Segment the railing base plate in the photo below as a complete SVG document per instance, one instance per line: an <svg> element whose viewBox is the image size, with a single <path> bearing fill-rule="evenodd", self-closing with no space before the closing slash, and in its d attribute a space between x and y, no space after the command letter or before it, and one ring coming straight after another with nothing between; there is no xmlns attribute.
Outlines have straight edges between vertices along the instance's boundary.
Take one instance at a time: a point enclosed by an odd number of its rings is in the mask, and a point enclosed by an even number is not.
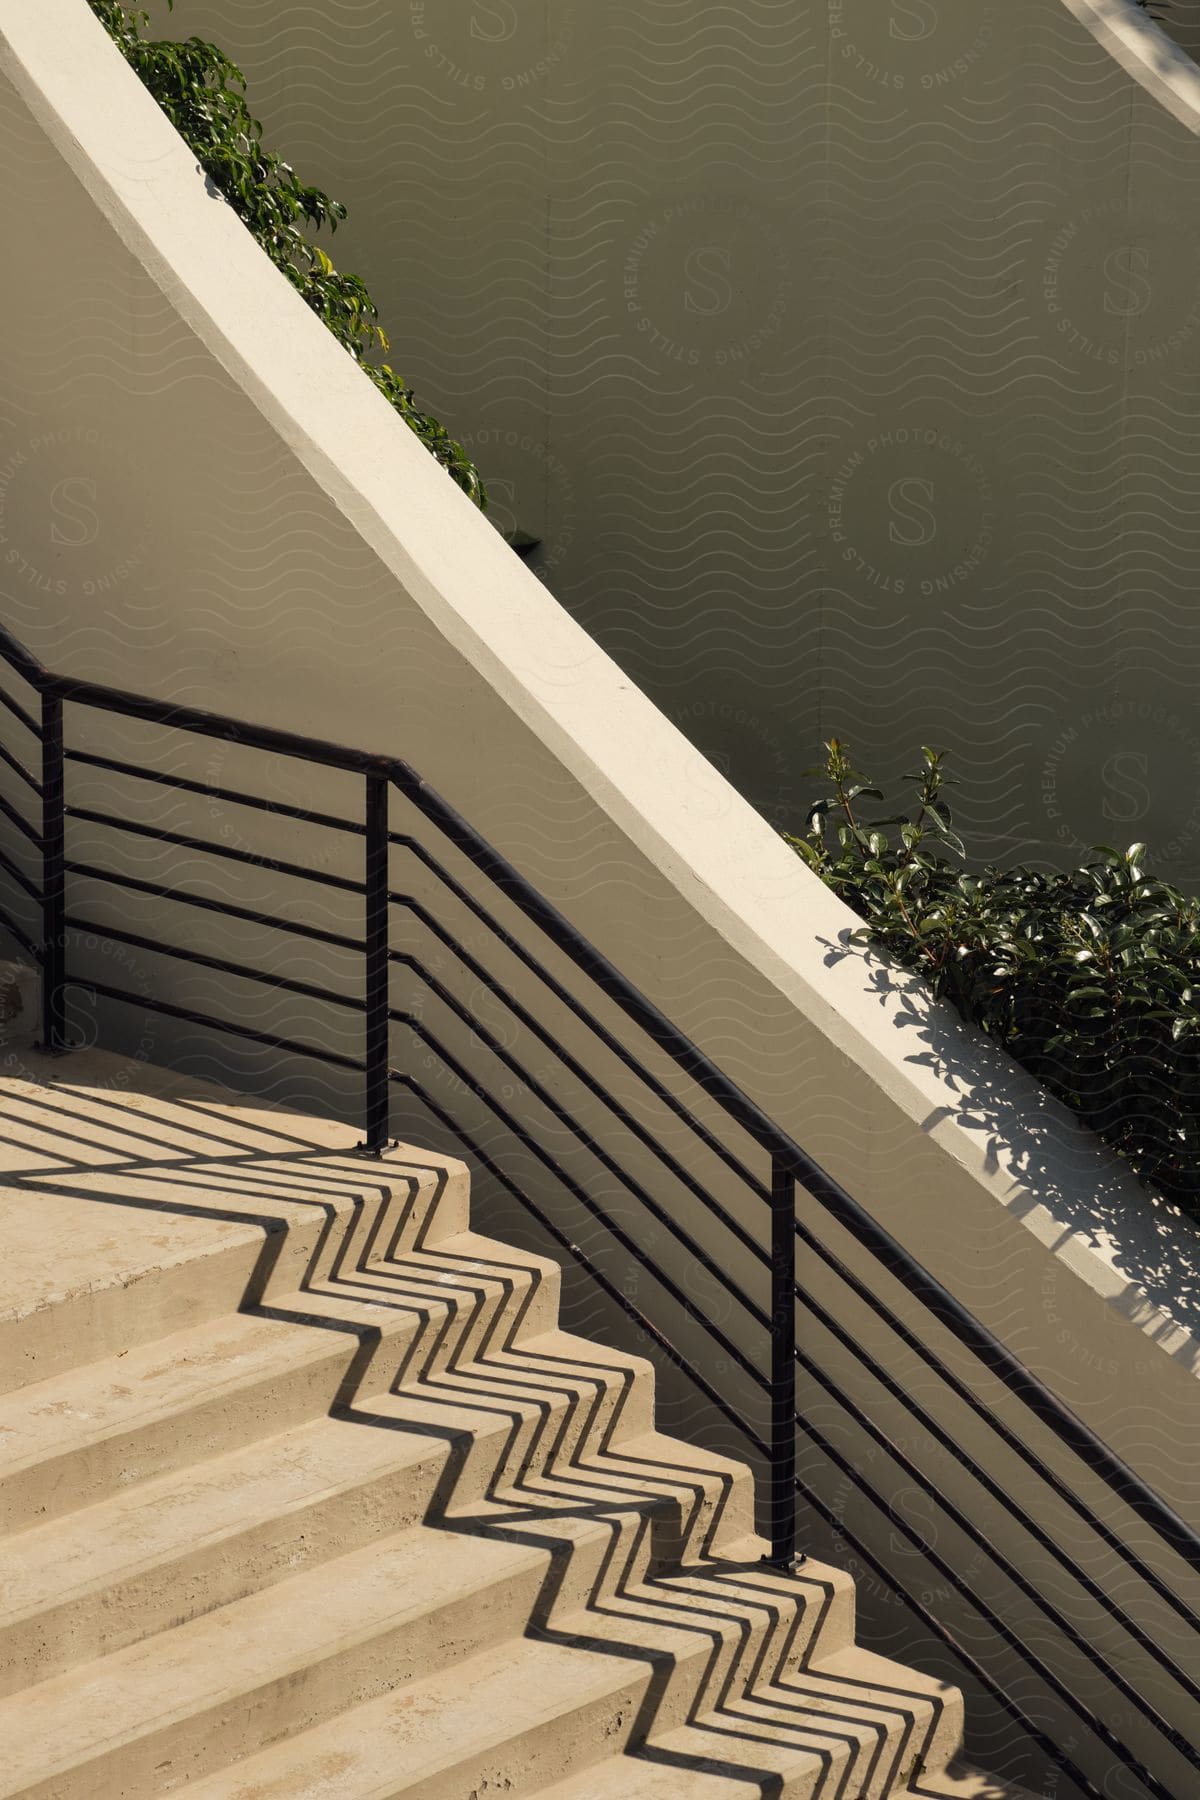
<svg viewBox="0 0 1200 1800"><path fill-rule="evenodd" d="M790 1574L796 1572L805 1565L808 1559L805 1553L796 1553L783 1558L778 1558L769 1554L763 1556L760 1565L780 1574Z"/></svg>

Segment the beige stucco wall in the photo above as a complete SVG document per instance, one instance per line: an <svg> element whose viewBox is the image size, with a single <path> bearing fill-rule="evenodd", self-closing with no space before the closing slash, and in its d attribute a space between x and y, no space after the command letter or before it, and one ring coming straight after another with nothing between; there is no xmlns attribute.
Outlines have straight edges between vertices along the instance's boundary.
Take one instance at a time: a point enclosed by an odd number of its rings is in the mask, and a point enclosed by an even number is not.
<svg viewBox="0 0 1200 1800"><path fill-rule="evenodd" d="M18 281L5 285L0 340L0 550L5 622L61 668L410 757L728 1069L1183 1509L1198 1512L1193 1472L1200 1435L1191 1339L1138 1295L1144 1285L1183 1314L1187 1299L1133 1184L1001 1059L908 986L839 948L850 918L516 560L435 467L197 179L188 157L76 0L47 0L37 14L0 0L0 48L13 85L0 91L0 140L7 169L0 219ZM132 815L352 873L345 843L197 798L176 802L129 786L118 791ZM202 745L194 753L130 726L115 738L210 782L266 784L283 798L353 813L356 791ZM296 973L294 944L96 890L82 894L89 914ZM278 879L262 864L238 870L238 899L349 930L356 922L344 901ZM121 953L121 985L239 1010L252 999L145 953ZM212 1067L212 1042L144 1015L131 1027L130 1052ZM519 1179L596 1255L614 1254L560 1185L529 1164ZM160 855L75 826L76 853L146 874L165 868ZM271 1028L353 1044L331 1015L275 1000ZM510 1150L497 1126L418 1058L412 1065L495 1150ZM262 1086L300 1074L222 1045L224 1071ZM855 1516L858 1492L817 1458L810 1471L836 1516ZM908 1655L910 1620L879 1595L876 1639ZM688 1291L749 1342L713 1284L684 1261ZM210 893L232 893L232 876L199 857L174 875ZM977 1704L977 1753L1012 1751L1011 1729ZM917 1423L899 1418L893 1437L955 1480ZM666 1386L686 1428L712 1430L693 1396ZM609 1264L657 1309L652 1277L616 1257ZM1108 1275L1087 1246L1106 1228L1121 1241ZM852 1328L887 1357L895 1348L847 1301ZM611 1330L610 1316L577 1288L578 1321ZM571 1172L595 1177L585 1150L554 1141ZM109 729L79 714L76 742L113 743ZM470 1049L413 985L412 1008ZM345 982L346 969L316 955L302 973ZM968 1576L979 1558L934 1524ZM79 962L104 977L106 951L83 942ZM858 1523L886 1549L897 1535L886 1519ZM482 955L487 934L455 914L469 948ZM516 1046L541 1071L546 1054L517 1033ZM315 1102L345 1104L347 1092L309 1086ZM983 1654L986 1638L967 1619L963 1637ZM733 1372L723 1372L739 1404L752 1405ZM76 800L98 788L76 768ZM648 1231L652 1254L667 1256L667 1238ZM592 1125L591 1102L561 1084ZM849 1427L819 1415L850 1446ZM1081 1749L1102 1772L1103 1749ZM473 992L487 1018L503 1012Z"/></svg>

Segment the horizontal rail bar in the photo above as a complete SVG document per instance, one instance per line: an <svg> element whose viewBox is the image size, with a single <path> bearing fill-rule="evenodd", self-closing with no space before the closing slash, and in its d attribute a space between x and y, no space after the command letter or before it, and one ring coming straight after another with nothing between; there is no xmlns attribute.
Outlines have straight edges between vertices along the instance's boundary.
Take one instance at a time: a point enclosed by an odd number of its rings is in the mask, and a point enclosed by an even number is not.
<svg viewBox="0 0 1200 1800"><path fill-rule="evenodd" d="M639 1140L764 1267L771 1267L771 1257L761 1243L659 1142L655 1134L639 1123L617 1097L604 1089L563 1044L560 1037L546 1027L444 927L418 901L407 895L390 893L390 903L404 906L465 965L480 983L488 988L563 1064ZM750 1191L759 1196L760 1186L750 1177Z"/></svg>
<svg viewBox="0 0 1200 1800"><path fill-rule="evenodd" d="M491 915L420 842L405 834L393 833L392 844L409 850L566 1008L681 1121L758 1197L769 1202L770 1188L760 1180L650 1071L534 956ZM430 917L416 900L395 896L396 901L406 903L424 920Z"/></svg>
<svg viewBox="0 0 1200 1800"><path fill-rule="evenodd" d="M65 813L68 818L100 825L156 842L184 848L276 873L281 873L341 891L362 894L362 884L318 870L240 850L158 827L144 825L119 816L84 807L68 806Z"/></svg>
<svg viewBox="0 0 1200 1800"><path fill-rule="evenodd" d="M467 1071L424 1022L414 1016L392 1012L393 1020L406 1026L435 1052L469 1092L482 1101L505 1125L521 1143L563 1183L591 1216L637 1260L643 1260L635 1242L618 1222L604 1215L583 1186L536 1142L501 1102ZM656 1265L650 1271L654 1280L659 1283L690 1318L702 1325L713 1339L756 1385L766 1391L769 1385L765 1377L738 1346L723 1333L687 1295L664 1269Z"/></svg>
<svg viewBox="0 0 1200 1800"><path fill-rule="evenodd" d="M361 941L320 928L290 921L222 900L218 901L141 878L101 869L93 865L68 859L66 867L69 872L102 882L168 900L233 919L277 930L315 942L361 954L363 949Z"/></svg>
<svg viewBox="0 0 1200 1800"><path fill-rule="evenodd" d="M456 1015L527 1089L652 1216L700 1266L707 1270L765 1331L771 1327L770 1315L748 1296L739 1292L718 1260L700 1245L689 1231L604 1149L536 1077L532 1075L486 1025L413 956L393 951L390 960L409 966L451 1011ZM408 1024L409 1015L393 1010L391 1018Z"/></svg>
<svg viewBox="0 0 1200 1800"><path fill-rule="evenodd" d="M36 794L40 797L42 793L42 785L38 778L12 753L2 744L0 744L0 759Z"/></svg>
<svg viewBox="0 0 1200 1800"><path fill-rule="evenodd" d="M0 659L17 671L30 686L40 693L44 681L49 678L49 672L43 668L26 648L4 627L0 626Z"/></svg>
<svg viewBox="0 0 1200 1800"><path fill-rule="evenodd" d="M25 893L29 897L40 904L42 899L41 888L24 873L16 862L4 851L0 848L0 865Z"/></svg>
<svg viewBox="0 0 1200 1800"><path fill-rule="evenodd" d="M817 1176L823 1173L773 1121L602 954L496 850L468 822L406 763L393 764L393 780L410 801L562 950L655 1042L770 1155L787 1159L798 1175L807 1167Z"/></svg>
<svg viewBox="0 0 1200 1800"><path fill-rule="evenodd" d="M928 1271L831 1178L823 1175L817 1192L801 1177L804 1184L874 1257L922 1301L928 1310L990 1369L1043 1422L1049 1426L1143 1521L1151 1525L1193 1569L1200 1573L1200 1536L1064 1403L1035 1376Z"/></svg>
<svg viewBox="0 0 1200 1800"><path fill-rule="evenodd" d="M72 975L68 985L117 1002L141 1008L189 1023L211 1027L219 1031L269 1048L282 1050L335 1066L361 1073L364 1066L361 1060L330 1051L323 1051L298 1041L267 1033L207 1014L154 999L131 994L127 991Z"/></svg>
<svg viewBox="0 0 1200 1800"><path fill-rule="evenodd" d="M82 751L67 751L67 762L103 769L172 789L218 799L237 805L358 836L364 835L364 825L316 810L297 807L281 801L264 799L219 784L202 782L140 767L122 760Z"/></svg>
<svg viewBox="0 0 1200 1800"><path fill-rule="evenodd" d="M8 818L17 828L27 840L40 850L42 846L42 835L40 830L23 817L19 811L0 794L0 814Z"/></svg>
<svg viewBox="0 0 1200 1800"><path fill-rule="evenodd" d="M0 705L4 706L31 734L40 739L41 734L40 727L34 717L2 688L0 688Z"/></svg>
<svg viewBox="0 0 1200 1800"><path fill-rule="evenodd" d="M68 915L66 922L70 929L123 943L147 951L276 989L359 1012L365 1010L362 999L344 996L296 979L260 972L242 963L175 946L115 926Z"/></svg>
<svg viewBox="0 0 1200 1800"><path fill-rule="evenodd" d="M799 1222L795 1230L803 1245L849 1288L888 1328L928 1368L1042 1481L1177 1614L1193 1625L1197 1616L1175 1589L1111 1528L1034 1449L1027 1439L1011 1428L942 1357L921 1341L892 1308L882 1301L830 1248ZM977 1479L985 1479L976 1459L959 1442L955 1455L970 1466ZM855 1341L854 1354L865 1367L872 1368L874 1359ZM926 1418L923 1408L906 1392L906 1404L917 1417ZM807 1302L817 1316L820 1309L807 1289ZM936 1436L940 1429L928 1418L928 1427ZM1196 1684L1196 1696L1200 1700L1200 1684ZM1136 1633L1138 1628L1131 1623L1128 1628Z"/></svg>

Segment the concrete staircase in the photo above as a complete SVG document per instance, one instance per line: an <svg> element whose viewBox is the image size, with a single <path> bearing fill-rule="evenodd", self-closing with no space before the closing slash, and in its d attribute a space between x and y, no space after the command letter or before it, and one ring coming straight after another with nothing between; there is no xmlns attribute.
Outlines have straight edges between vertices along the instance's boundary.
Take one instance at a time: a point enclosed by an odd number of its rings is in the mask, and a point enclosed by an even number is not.
<svg viewBox="0 0 1200 1800"><path fill-rule="evenodd" d="M792 1579L762 1569L747 1469L656 1433L651 1367L558 1329L559 1268L471 1230L466 1168L402 1147L379 1165L352 1155L355 1134L90 1051L53 1061L11 1052L0 1085L0 1526L6 1534L0 1620L0 1800L144 1800L185 1788L194 1800L473 1800L503 1794L590 1800L767 1794L800 1800L874 1800L910 1794L1001 1800L1017 1790L948 1766L960 1743L959 1693L855 1647L853 1582L840 1571L810 1562Z"/></svg>

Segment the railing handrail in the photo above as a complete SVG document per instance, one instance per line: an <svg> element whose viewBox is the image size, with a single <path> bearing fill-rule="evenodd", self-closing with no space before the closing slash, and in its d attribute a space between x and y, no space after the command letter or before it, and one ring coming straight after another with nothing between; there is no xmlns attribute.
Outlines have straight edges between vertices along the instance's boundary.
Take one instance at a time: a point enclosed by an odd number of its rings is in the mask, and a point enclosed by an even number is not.
<svg viewBox="0 0 1200 1800"><path fill-rule="evenodd" d="M7 630L0 626L0 657L14 667L39 694L271 753L287 755L353 773L385 777L446 830L447 834L554 939L607 993L620 998L624 1009L704 1087L768 1154L795 1161L798 1179L806 1164L815 1176L821 1173L797 1144L606 958L407 762L385 753L373 753L276 727L264 726L213 711L170 702L80 678L59 675L44 666Z"/></svg>
<svg viewBox="0 0 1200 1800"><path fill-rule="evenodd" d="M442 797L403 764L414 785L409 795L484 872L639 1025L752 1135L762 1148L920 1297L935 1317L1027 1403L1043 1422L1053 1424L1072 1449L1200 1572L1200 1533L1171 1508L1098 1434L1032 1372L833 1177L772 1120L600 952Z"/></svg>
<svg viewBox="0 0 1200 1800"><path fill-rule="evenodd" d="M391 1084L408 1085L446 1123L449 1117L412 1077L391 1066L389 1035L394 1022L411 1027L448 1069L632 1256L645 1260L637 1243L538 1139L528 1120L508 1111L420 1018L390 1005L390 968L409 965L546 1108L734 1295L771 1340L768 1378L659 1264L660 1286L770 1397L770 1431L767 1443L534 1199L523 1196L534 1215L742 1432L769 1461L770 1564L784 1570L799 1562L797 1496L804 1490L820 1516L831 1518L825 1503L799 1479L797 1427L844 1472L850 1467L815 1422L797 1411L797 1370L833 1396L837 1390L797 1339L797 1303L842 1343L846 1335L797 1273L797 1246L828 1266L1012 1448L1023 1442L930 1343L919 1342L891 1301L854 1275L797 1214L797 1184L1045 1426L1055 1446L1068 1450L1193 1570L1200 1571L1200 1534L721 1069L405 760L53 672L0 626L0 656L40 697L40 722L0 686L0 702L41 744L41 781L2 746L0 756L41 798L41 830L34 830L1 794L0 811L21 828L41 859L41 892L1 849L0 865L42 910L39 942L0 905L0 923L41 966L43 1045L52 1052L67 1048L67 932L91 932L229 975L352 1010L363 1022L361 1058L146 995L139 1002L157 1013L354 1073L364 1080L365 1153L381 1155L389 1142ZM418 959L391 948L390 907L415 902L389 886L391 848L410 849L695 1135L760 1203L769 1203L771 1290L770 1315L737 1288L685 1228ZM66 748L63 704L68 702L358 776L366 793L361 823L171 774L146 762ZM351 832L365 850L361 881L251 853L66 800L65 775L75 763ZM362 941L68 858L65 829L70 818L318 882L359 897L364 906ZM66 906L68 871L334 944L362 956L363 998L86 918ZM394 789L497 890L770 1158L769 1186L593 1010L530 952L415 834L390 829L389 797ZM1109 1519L1063 1477L1052 1458L1025 1443L1025 1462L1169 1608L1194 1627L1199 1617L1152 1558L1116 1536ZM1028 1647L1028 1664L1157 1800L1172 1800L1172 1792L1066 1684L1037 1649ZM1112 1658L1089 1650L1116 1688L1191 1766L1200 1766L1181 1734ZM1200 1686L1131 1614L1124 1622L1135 1643L1200 1701ZM965 1657L986 1688L1050 1755L1060 1754L1050 1737L983 1667ZM936 1491L853 1398L841 1397L846 1412L932 1493ZM662 1147L658 1158L746 1243L745 1229ZM560 1048L565 1065L621 1119L630 1117L603 1081ZM979 1613L1010 1648L1021 1648L1002 1612L978 1597ZM534 1015L475 963L476 973L546 1040ZM1034 1592L1019 1566L997 1546L993 1561L1026 1595ZM129 1002L128 992L94 979L83 983L96 998ZM974 1453L964 1451L965 1468L993 1494L1000 1492ZM1070 1757L1059 1758L1093 1800L1099 1791ZM899 1390L865 1348L861 1360L890 1393ZM982 1543L971 1521L944 1495L946 1514ZM1072 1633L1067 1615L1046 1598L1045 1619ZM459 1135L494 1175L498 1165L461 1129ZM1101 1587L1081 1570L1078 1578L1089 1597L1104 1601ZM960 1656L955 1635L918 1607ZM437 927L448 946L466 956L453 933ZM934 1567L948 1575L951 1567L930 1547Z"/></svg>
<svg viewBox="0 0 1200 1800"><path fill-rule="evenodd" d="M8 630L0 626L0 656L45 698L79 704L391 782L447 835L483 873L738 1123L785 1172L798 1181L894 1274L922 1298L928 1309L1008 1387L1188 1563L1200 1571L1200 1535L1066 1403L1032 1372L955 1296L695 1044L406 761L387 754L367 752L311 736L56 673L41 665Z"/></svg>

